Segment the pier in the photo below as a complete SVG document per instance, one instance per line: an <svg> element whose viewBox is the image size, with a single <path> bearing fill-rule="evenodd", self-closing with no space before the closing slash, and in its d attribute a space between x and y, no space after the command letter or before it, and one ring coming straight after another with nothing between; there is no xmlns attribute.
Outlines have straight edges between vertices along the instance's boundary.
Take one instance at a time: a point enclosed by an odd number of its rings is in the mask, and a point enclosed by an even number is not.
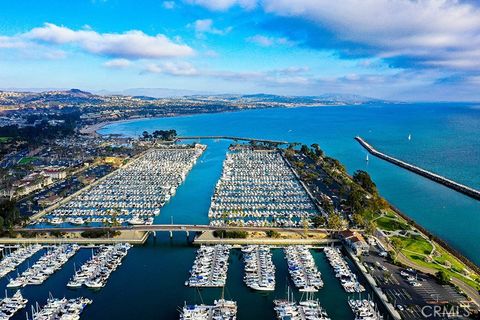
<svg viewBox="0 0 480 320"><path fill-rule="evenodd" d="M470 197L477 200L480 200L480 191L464 185L439 175L403 161L395 158L383 153L378 151L369 144L363 139L358 136L354 138L371 154L377 157L387 161L400 167L415 173L447 187Z"/></svg>

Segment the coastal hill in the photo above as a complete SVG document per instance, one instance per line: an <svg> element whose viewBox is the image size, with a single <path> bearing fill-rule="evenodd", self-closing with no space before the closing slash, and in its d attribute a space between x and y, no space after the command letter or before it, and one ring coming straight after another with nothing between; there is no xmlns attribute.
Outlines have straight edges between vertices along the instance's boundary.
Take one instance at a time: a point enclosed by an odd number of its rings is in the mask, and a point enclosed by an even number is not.
<svg viewBox="0 0 480 320"><path fill-rule="evenodd" d="M325 94L317 96L288 96L258 93L260 94L193 94L178 90L177 94L181 92L188 94L180 96L157 97L147 94L158 92L154 89L148 90L144 89L133 95L122 95L112 94L108 95L92 93L76 89L68 90L53 90L40 92L30 91L0 91L0 110L16 110L26 108L73 107L110 107L115 106L124 107L160 106L178 104L202 105L215 103L232 107L236 109L251 108L274 107L314 106L331 105L344 105L376 103L389 103L386 101L356 95L334 94ZM131 94L138 91L131 90Z"/></svg>

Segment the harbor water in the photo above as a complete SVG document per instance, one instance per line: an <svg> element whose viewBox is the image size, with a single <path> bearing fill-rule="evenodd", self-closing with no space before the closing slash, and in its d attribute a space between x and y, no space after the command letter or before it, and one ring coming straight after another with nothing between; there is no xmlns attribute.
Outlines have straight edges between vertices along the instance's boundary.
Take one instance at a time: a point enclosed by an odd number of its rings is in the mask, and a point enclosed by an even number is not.
<svg viewBox="0 0 480 320"><path fill-rule="evenodd" d="M145 119L111 124L102 129L100 133L119 133L136 136L146 130L150 132L159 129L176 129L179 135L224 135L303 142L307 144L318 143L327 154L340 160L350 173L360 169L368 171L376 183L381 194L406 214L476 263L480 264L480 210L480 202L370 155L370 160L366 162L366 151L353 139L357 135L362 136L378 150L474 188L480 189L480 106L472 104L450 104L413 104L302 108L254 110L219 114L206 114L171 118ZM206 166L215 170L204 170L200 163L189 178L202 179L199 175L205 175L209 178L220 175L219 170L224 152L213 155L214 151L229 143L225 141L209 141L209 150L205 156ZM199 191L210 193L213 189ZM191 197L200 197L192 192ZM206 210L199 215L206 216ZM190 206L188 202L180 205ZM168 218L162 214L162 219Z"/></svg>
<svg viewBox="0 0 480 320"><path fill-rule="evenodd" d="M470 105L426 105L331 107L257 110L231 113L199 115L173 118L140 120L112 124L103 129L100 133L120 133L138 135L145 131L174 128L182 135L228 135L286 140L320 144L327 154L337 158L345 164L350 173L358 169L367 170L376 182L382 195L429 230L443 238L475 262L480 263L480 246L476 240L480 235L480 206L479 202L374 157L367 164L365 151L353 138L359 134L380 150L473 187L479 188L480 145L480 110ZM185 287L184 283L194 260L196 249L183 232L175 233L172 240L167 233L158 232L156 238L150 237L145 245L132 248L118 269L112 273L105 287L95 292L85 288L73 290L65 287L74 272L74 265L78 267L90 257L91 249L82 249L57 272L51 276L41 285L22 288L22 293L29 301L27 308L37 301L43 306L49 293L58 298L83 296L93 300L81 317L85 319L178 319L178 310L185 303L211 303L222 296L221 289L199 289ZM201 224L208 223L207 213L214 188L221 174L222 166L230 141L220 140L204 140L208 147L170 201L161 210L161 214L155 218L155 223L180 223ZM284 253L279 249L273 250L273 261L276 267L276 291L269 293L251 291L243 282L243 264L241 252L237 249L231 249L227 282L223 295L238 302L238 319L274 319L273 299L285 298L287 284L294 288L289 278ZM348 298L321 250L311 250L325 285L316 295L332 319L353 319L347 303ZM26 261L19 268L20 273L35 262L44 251L42 250ZM9 278L17 275L13 272L0 280L0 288L5 288ZM25 309L12 319L25 319ZM301 293L294 289L298 300Z"/></svg>

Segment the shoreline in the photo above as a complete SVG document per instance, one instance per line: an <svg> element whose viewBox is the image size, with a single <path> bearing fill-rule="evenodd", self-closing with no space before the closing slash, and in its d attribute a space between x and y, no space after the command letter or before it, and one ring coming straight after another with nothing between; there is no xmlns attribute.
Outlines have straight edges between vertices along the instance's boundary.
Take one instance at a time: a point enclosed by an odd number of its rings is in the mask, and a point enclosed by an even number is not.
<svg viewBox="0 0 480 320"><path fill-rule="evenodd" d="M276 107L268 107L248 108L233 110L227 110L211 112L198 112L194 113L174 114L164 116L144 117L134 117L126 119L112 120L99 122L94 124L85 125L78 130L82 134L99 136L103 135L97 132L110 124L129 123L127 122L150 120L155 119L174 118L195 116L199 115L216 114L231 113L249 111L257 110L276 109L285 109L308 108L313 108L336 107L334 108L343 107L355 107L362 106L362 104L354 105L331 105L320 104L316 105L304 106L284 107L280 106Z"/></svg>

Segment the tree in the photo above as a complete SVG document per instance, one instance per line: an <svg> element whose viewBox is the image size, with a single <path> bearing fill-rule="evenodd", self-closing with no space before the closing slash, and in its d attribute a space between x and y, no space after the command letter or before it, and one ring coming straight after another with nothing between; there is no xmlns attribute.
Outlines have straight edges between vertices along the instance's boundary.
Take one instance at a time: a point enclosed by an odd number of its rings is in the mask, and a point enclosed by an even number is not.
<svg viewBox="0 0 480 320"><path fill-rule="evenodd" d="M364 227L365 231L366 234L370 235L374 235L376 231L377 227L375 222L371 220L370 220L368 221L367 221Z"/></svg>
<svg viewBox="0 0 480 320"><path fill-rule="evenodd" d="M315 228L321 227L326 225L327 221L327 219L322 215L317 215L312 218L312 221Z"/></svg>
<svg viewBox="0 0 480 320"><path fill-rule="evenodd" d="M376 196L377 192L376 186L375 184L372 180L369 174L365 171L361 170L357 170L354 174L353 176L353 180L369 193Z"/></svg>
<svg viewBox="0 0 480 320"><path fill-rule="evenodd" d="M435 275L439 284L444 285L449 284L450 282L450 278L446 271L442 270L439 270Z"/></svg>
<svg viewBox="0 0 480 320"><path fill-rule="evenodd" d="M404 243L397 237L394 237L390 239L391 244L393 248L394 254L393 261L396 262L398 257L398 255L404 247Z"/></svg>
<svg viewBox="0 0 480 320"><path fill-rule="evenodd" d="M323 150L321 150L318 144L315 143L311 145L312 149L313 149L315 154L318 157L316 158L320 158L324 156L324 154Z"/></svg>
<svg viewBox="0 0 480 320"><path fill-rule="evenodd" d="M365 222L364 218L361 214L357 213L355 213L352 215L352 219L355 225L360 226L364 226Z"/></svg>
<svg viewBox="0 0 480 320"><path fill-rule="evenodd" d="M280 235L280 233L274 230L267 230L266 233L267 237L272 238L278 238Z"/></svg>
<svg viewBox="0 0 480 320"><path fill-rule="evenodd" d="M309 149L307 145L302 145L300 151L301 153L305 155L309 155L310 150Z"/></svg>
<svg viewBox="0 0 480 320"><path fill-rule="evenodd" d="M344 219L337 213L333 213L335 214L331 214L328 218L328 224L327 224L329 229L338 230L342 230L346 224Z"/></svg>
<svg viewBox="0 0 480 320"><path fill-rule="evenodd" d="M5 200L0 203L0 217L2 218L3 222L3 226L7 228L10 228L17 224L21 222L20 214L18 209L14 200Z"/></svg>

